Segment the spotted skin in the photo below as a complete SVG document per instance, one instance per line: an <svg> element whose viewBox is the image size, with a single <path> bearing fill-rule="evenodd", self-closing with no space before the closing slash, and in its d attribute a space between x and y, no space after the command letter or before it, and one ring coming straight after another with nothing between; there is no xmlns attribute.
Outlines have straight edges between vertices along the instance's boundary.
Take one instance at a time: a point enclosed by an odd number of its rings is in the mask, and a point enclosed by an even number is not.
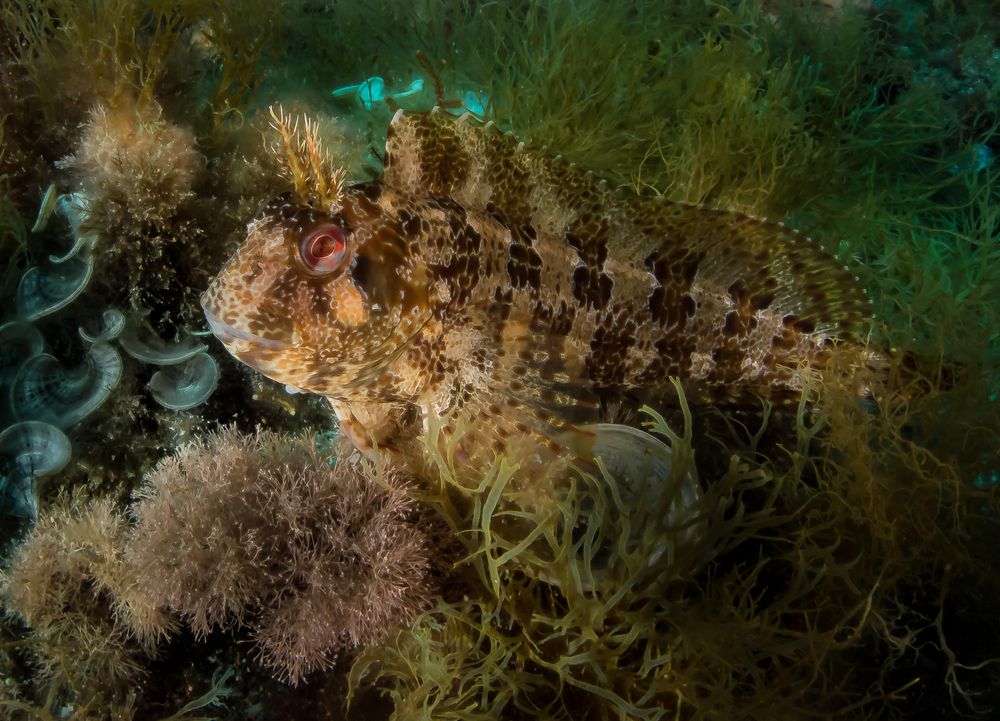
<svg viewBox="0 0 1000 721"><path fill-rule="evenodd" d="M348 187L329 213L281 197L269 203L249 226L248 237L203 296L203 305L215 332L234 356L275 380L330 398L341 421L358 443L381 442L441 419L447 432L461 425L468 431L465 455L482 458L530 438L531 453L560 449L580 426L608 419L621 405L668 404L674 392L669 377L680 377L689 398L720 405L740 404L755 396L782 401L799 395L798 366L824 367L835 344L862 344L870 316L868 300L854 277L811 241L785 228L743 215L624 194L569 163L533 151L491 126L439 112L398 113L390 126L381 181ZM300 238L321 223L335 223L347 237L348 258L335 273L308 273L299 254Z"/></svg>

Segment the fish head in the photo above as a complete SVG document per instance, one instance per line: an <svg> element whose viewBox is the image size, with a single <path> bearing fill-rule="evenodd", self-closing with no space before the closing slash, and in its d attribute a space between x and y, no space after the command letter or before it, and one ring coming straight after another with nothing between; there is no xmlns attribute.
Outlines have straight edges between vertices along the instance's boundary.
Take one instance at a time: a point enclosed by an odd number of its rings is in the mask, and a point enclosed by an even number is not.
<svg viewBox="0 0 1000 721"><path fill-rule="evenodd" d="M266 203L248 228L247 237L200 298L210 329L234 357L270 378L296 388L334 398L349 398L376 388L380 377L428 320L427 288L420 268L411 264L405 239L396 226L369 197L371 191L357 186L346 191L339 206L328 212L295 202L287 194Z"/></svg>

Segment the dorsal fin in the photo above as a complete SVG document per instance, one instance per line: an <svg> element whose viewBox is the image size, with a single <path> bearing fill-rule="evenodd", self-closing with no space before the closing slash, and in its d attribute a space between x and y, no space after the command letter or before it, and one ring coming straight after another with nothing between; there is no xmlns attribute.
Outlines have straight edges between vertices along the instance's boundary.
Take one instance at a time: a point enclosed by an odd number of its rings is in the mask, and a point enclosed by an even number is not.
<svg viewBox="0 0 1000 721"><path fill-rule="evenodd" d="M452 198L470 210L487 211L503 217L511 226L533 225L542 233L546 214L572 214L568 235L584 262L604 263L612 246L627 246L661 282L670 274L676 279L677 304L694 275L751 309L765 304L790 317L800 330L821 332L839 338L864 338L871 315L869 303L858 281L818 244L787 228L739 213L699 207L658 198L643 198L607 188L593 175L563 160L523 149L516 139L470 117L456 119L446 113L397 113L389 128L384 182L403 191L422 195Z"/></svg>
<svg viewBox="0 0 1000 721"><path fill-rule="evenodd" d="M449 197L468 210L484 211L501 216L512 225L532 224L538 205L572 205L579 211L605 212L608 191L600 187L593 175L559 157L554 157L530 149L511 134L500 131L492 122L484 124L469 113L457 118L436 108L428 113L397 112L391 122L387 136L383 183L399 191L432 197Z"/></svg>
<svg viewBox="0 0 1000 721"><path fill-rule="evenodd" d="M630 198L625 203L639 233L664 238L660 247L645 259L662 285L671 274L681 286L686 273L727 294L733 301L737 310L748 317L757 309L769 308L783 317L793 316L789 323L803 332L816 332L840 339L860 340L866 336L871 318L870 302L858 280L831 255L810 239L779 224L765 221L736 212L716 210L654 198Z"/></svg>
<svg viewBox="0 0 1000 721"><path fill-rule="evenodd" d="M564 160L525 147L516 138L470 118L434 112L419 114L397 113L388 133L384 184L398 191L424 197L445 197L467 210L486 214L511 231L511 278L498 278L501 289L514 289L515 298L529 296L527 325L536 331L570 335L573 345L567 342L568 383L589 382L596 389L642 389L656 397L670 375L682 377L695 398L721 403L740 403L750 394L795 396L798 386L791 369L804 362L817 367L824 365L827 344L833 341L863 342L872 316L868 301L857 279L819 245L788 228L735 212L703 208L659 198L641 198L603 183L598 177Z"/></svg>

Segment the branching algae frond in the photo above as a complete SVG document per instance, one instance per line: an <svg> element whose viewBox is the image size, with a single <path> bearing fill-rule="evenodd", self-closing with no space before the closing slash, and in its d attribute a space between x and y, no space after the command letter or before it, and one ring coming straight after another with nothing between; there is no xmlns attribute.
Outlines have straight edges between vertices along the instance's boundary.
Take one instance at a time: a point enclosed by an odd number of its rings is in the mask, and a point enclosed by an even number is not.
<svg viewBox="0 0 1000 721"><path fill-rule="evenodd" d="M137 0L43 0L39 2L13 0L4 7L0 18L13 37L22 38L15 48L16 60L37 90L65 100L57 109L64 116L71 105L78 111L99 100L112 103L126 96L134 96L140 109L158 106L157 91L175 69L179 56L190 56L196 51L211 56L214 72L205 73L212 132L232 118L239 118L249 108L269 64L274 60L283 25L279 3L269 0L210 2L199 0L141 2ZM46 112L56 111L56 105L44 105ZM55 116L51 120L60 121L65 117Z"/></svg>
<svg viewBox="0 0 1000 721"><path fill-rule="evenodd" d="M896 411L866 412L834 369L808 380L791 442L761 455L766 420L756 428L733 424L718 436L731 455L719 478L700 479L703 492L682 527L664 523L663 508L648 504L622 505L620 483L604 474L577 473L536 493L511 486L512 468L500 457L479 486L462 483L453 471L455 460L428 443L429 458L440 471L441 485L426 496L455 527L468 552L463 567L484 591L470 600L439 604L389 644L362 652L351 675L354 686L373 673L386 682L396 704L396 718L505 718L528 712L552 718L796 718L817 709L851 718L880 712L904 699L920 679L906 672L921 639L945 634L944 610L914 617L913 585L940 574L986 570L962 549L964 504L957 479L948 477L944 461L906 437L905 427L918 418ZM673 485L695 471L692 420L685 412L683 432L675 434L662 418L652 415L648 428L671 442ZM949 649L948 681L960 707L973 700L970 672ZM855 676L881 675L880 686L858 688ZM890 392L897 398L907 397L914 389L895 385ZM931 609L946 609L947 597L929 599ZM888 656L870 652L879 644L894 651ZM684 539L663 553L663 539Z"/></svg>
<svg viewBox="0 0 1000 721"><path fill-rule="evenodd" d="M426 496L452 524L467 547L466 566L488 592L480 601L439 605L389 645L364 651L351 674L355 684L372 668L392 682L397 703L396 718L481 718L474 713L462 714L474 701L483 714L501 709L544 712L554 718L568 718L585 703L596 704L598 719L623 714L638 718L656 718L683 707L686 694L701 698L698 686L714 675L698 656L723 652L724 638L708 638L695 645L678 635L695 631L677 618L691 612L706 565L754 537L774 521L779 487L770 475L732 457L727 471L706 489L681 522L667 522L671 491L623 504L620 484L606 473L569 472L566 483L554 481L543 489L511 486L512 467L500 456L478 486L463 484L447 451L441 453L432 432L427 445L430 461L440 469L440 486ZM667 487L679 488L695 471L691 421L685 407L684 433L676 435L658 415L651 414L650 431L671 441L672 465ZM752 509L745 500L753 494L764 494ZM717 578L709 588L723 589ZM728 613L722 603L716 613Z"/></svg>

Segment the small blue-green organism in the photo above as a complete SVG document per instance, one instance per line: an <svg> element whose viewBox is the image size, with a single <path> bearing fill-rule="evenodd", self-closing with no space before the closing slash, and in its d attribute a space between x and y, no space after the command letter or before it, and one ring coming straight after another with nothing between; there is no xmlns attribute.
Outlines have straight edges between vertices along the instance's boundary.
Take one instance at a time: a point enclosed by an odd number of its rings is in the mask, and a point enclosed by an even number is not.
<svg viewBox="0 0 1000 721"><path fill-rule="evenodd" d="M386 93L384 79L378 76L373 76L358 84L345 86L332 90L331 94L336 97L353 96L358 104L366 110L371 111L376 104L384 102L388 99L395 100L413 95L423 90L424 82L420 77L415 78L404 90L392 93Z"/></svg>
<svg viewBox="0 0 1000 721"><path fill-rule="evenodd" d="M345 86L332 90L331 94L336 97L353 96L358 105L366 110L371 111L377 104L397 100L417 94L423 90L425 83L424 79L418 76L404 90L395 92L386 92L384 78L377 76L373 76L358 84ZM484 91L469 89L463 93L460 101L454 103L454 107L444 107L453 114L461 115L467 112L482 120L486 118L486 109L489 103L488 95Z"/></svg>
<svg viewBox="0 0 1000 721"><path fill-rule="evenodd" d="M483 91L469 89L462 95L461 107L448 110L455 115L461 115L467 111L481 120L485 120L489 102L488 95Z"/></svg>
<svg viewBox="0 0 1000 721"><path fill-rule="evenodd" d="M978 143L963 153L961 161L953 165L949 169L952 175L960 175L966 173L974 175L979 173L991 167L995 160L995 155L991 149L986 145Z"/></svg>

